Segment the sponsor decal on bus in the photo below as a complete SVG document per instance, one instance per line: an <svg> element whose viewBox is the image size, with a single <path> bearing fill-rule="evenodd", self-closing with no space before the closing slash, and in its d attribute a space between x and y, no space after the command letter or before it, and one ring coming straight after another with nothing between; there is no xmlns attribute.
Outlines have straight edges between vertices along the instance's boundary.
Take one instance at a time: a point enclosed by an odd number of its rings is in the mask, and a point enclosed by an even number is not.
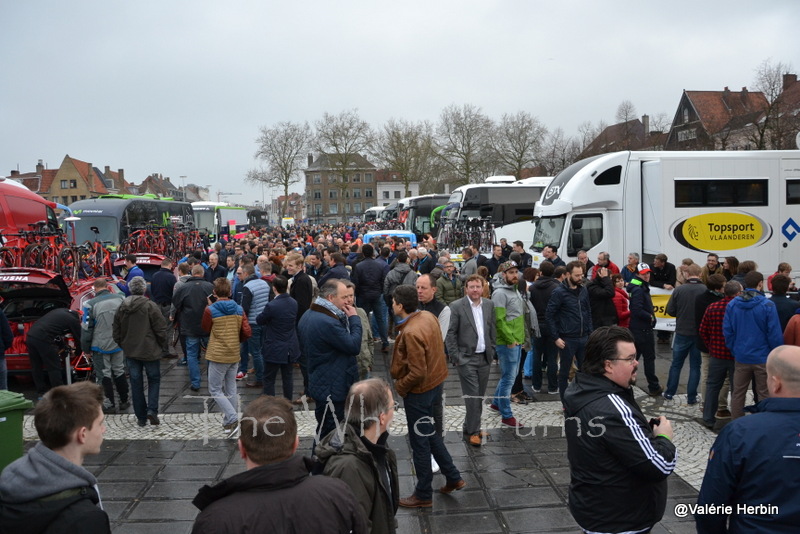
<svg viewBox="0 0 800 534"><path fill-rule="evenodd" d="M723 251L736 250L763 244L771 238L773 231L772 226L757 217L743 212L717 212L697 215L680 220L674 226L672 232L676 240L685 247L702 252Z"/></svg>

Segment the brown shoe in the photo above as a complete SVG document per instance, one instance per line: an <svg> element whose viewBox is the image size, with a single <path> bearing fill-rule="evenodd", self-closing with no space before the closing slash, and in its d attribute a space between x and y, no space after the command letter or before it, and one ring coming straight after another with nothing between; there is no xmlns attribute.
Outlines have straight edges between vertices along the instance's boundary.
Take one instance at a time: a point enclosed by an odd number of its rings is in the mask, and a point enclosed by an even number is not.
<svg viewBox="0 0 800 534"><path fill-rule="evenodd" d="M731 416L731 412L727 409L721 409L716 412L716 418L722 418L720 419L730 418Z"/></svg>
<svg viewBox="0 0 800 534"><path fill-rule="evenodd" d="M262 388L263 386L263 382L257 381L255 382L247 382L245 383L246 387L251 388Z"/></svg>
<svg viewBox="0 0 800 534"><path fill-rule="evenodd" d="M444 494L449 494L453 492L453 491L457 491L462 489L466 486L466 482L462 479L454 483L448 483L444 486L441 487L439 491Z"/></svg>
<svg viewBox="0 0 800 534"><path fill-rule="evenodd" d="M428 508L432 507L432 500L425 500L419 499L414 493L410 497L406 498L401 498L399 501L399 506L406 508Z"/></svg>
<svg viewBox="0 0 800 534"><path fill-rule="evenodd" d="M480 447L482 444L482 440L480 435L478 434L474 434L469 437L468 442L471 445L476 447Z"/></svg>

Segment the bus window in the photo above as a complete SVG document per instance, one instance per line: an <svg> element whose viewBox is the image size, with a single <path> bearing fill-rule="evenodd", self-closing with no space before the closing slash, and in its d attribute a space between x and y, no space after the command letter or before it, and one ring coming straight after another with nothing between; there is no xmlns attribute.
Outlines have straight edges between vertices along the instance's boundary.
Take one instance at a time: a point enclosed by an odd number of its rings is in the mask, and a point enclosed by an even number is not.
<svg viewBox="0 0 800 534"><path fill-rule="evenodd" d="M154 221L158 224L162 224L158 216L156 206L154 202L148 202L133 200L126 210L128 218L127 224L134 226L144 226Z"/></svg>
<svg viewBox="0 0 800 534"><path fill-rule="evenodd" d="M575 215L570 222L571 228L568 239L567 252L567 256L577 256L578 250L588 250L600 243L603 237L603 222L601 214L591 214L587 215Z"/></svg>

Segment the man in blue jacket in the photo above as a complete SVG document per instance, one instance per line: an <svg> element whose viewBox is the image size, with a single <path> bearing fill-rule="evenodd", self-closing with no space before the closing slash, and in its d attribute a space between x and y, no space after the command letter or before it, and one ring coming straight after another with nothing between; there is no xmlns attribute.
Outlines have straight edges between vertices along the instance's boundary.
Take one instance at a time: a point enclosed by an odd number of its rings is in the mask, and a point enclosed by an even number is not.
<svg viewBox="0 0 800 534"><path fill-rule="evenodd" d="M738 419L725 426L712 447L694 515L698 533L756 532L795 533L800 522L800 502L797 498L800 488L800 478L798 468L798 430L800 419L800 348L795 346L780 346L769 353L766 365L767 382L769 397L759 402L754 415Z"/></svg>
<svg viewBox="0 0 800 534"><path fill-rule="evenodd" d="M118 281L116 285L126 296L130 296L130 292L127 286L127 283L134 278L138 276L144 278L144 273L137 265L137 257L133 254L127 254L124 260L125 269L127 273L124 280Z"/></svg>
<svg viewBox="0 0 800 534"><path fill-rule="evenodd" d="M276 296L264 306L263 310L256 318L257 324L263 329L262 342L262 353L264 369L263 376L263 394L275 397L275 383L278 371L280 370L284 397L291 401L293 393L292 364L298 360L300 352L297 336L296 321L298 307L296 302L288 293L288 279L283 276L277 276L273 281L273 288Z"/></svg>
<svg viewBox="0 0 800 534"><path fill-rule="evenodd" d="M307 394L316 401L315 414L317 422L315 442L332 431L340 423L344 421L344 406L350 386L359 378L358 366L356 357L360 353L362 330L361 321L353 304L353 290L335 278L320 288L320 293L300 320L298 326L298 334L301 351L308 359L308 385Z"/></svg>
<svg viewBox="0 0 800 534"><path fill-rule="evenodd" d="M581 367L588 337L592 330L591 309L587 290L583 285L583 265L576 260L567 264L567 277L562 284L554 290L548 302L545 316L553 339L556 346L560 351L560 365L558 377L559 392L563 402L571 366L574 357L577 368Z"/></svg>
<svg viewBox="0 0 800 534"><path fill-rule="evenodd" d="M768 398L766 363L771 350L783 344L783 337L775 304L763 294L763 275L757 271L749 271L744 278L746 288L742 294L728 303L723 322L723 333L726 345L730 350L735 360L735 366L730 407L732 419L744 416L744 404L747 391L754 379L759 399Z"/></svg>

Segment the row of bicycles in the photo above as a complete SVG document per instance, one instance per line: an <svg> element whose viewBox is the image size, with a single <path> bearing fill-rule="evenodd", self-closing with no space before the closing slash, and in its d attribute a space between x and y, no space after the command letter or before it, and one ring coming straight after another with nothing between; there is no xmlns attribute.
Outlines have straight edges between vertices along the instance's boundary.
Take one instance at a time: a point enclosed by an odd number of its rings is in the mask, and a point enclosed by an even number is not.
<svg viewBox="0 0 800 534"><path fill-rule="evenodd" d="M79 245L70 244L62 230L48 227L46 221L30 224L31 230L0 234L0 267L16 267L39 268L60 274L69 286L80 278L88 278L111 275L112 271L111 253L99 242L88 241Z"/></svg>
<svg viewBox="0 0 800 534"><path fill-rule="evenodd" d="M478 249L478 253L491 253L493 245L497 243L495 230L491 218L474 218L446 223L440 230L438 234L437 241L440 248L452 251L459 251L468 246L472 246Z"/></svg>
<svg viewBox="0 0 800 534"><path fill-rule="evenodd" d="M129 237L122 242L116 251L111 251L99 239L99 230L95 227L91 228L96 237L95 241L87 241L81 244L71 244L62 229L53 229L44 220L30 225L30 230L17 233L0 233L0 267L40 268L60 274L68 286L82 279L111 276L113 271L113 261L120 255L148 253L164 255L168 257L178 257L195 249L197 245L203 243L203 237L197 230L187 227L165 228L152 224L142 227L129 227Z"/></svg>

